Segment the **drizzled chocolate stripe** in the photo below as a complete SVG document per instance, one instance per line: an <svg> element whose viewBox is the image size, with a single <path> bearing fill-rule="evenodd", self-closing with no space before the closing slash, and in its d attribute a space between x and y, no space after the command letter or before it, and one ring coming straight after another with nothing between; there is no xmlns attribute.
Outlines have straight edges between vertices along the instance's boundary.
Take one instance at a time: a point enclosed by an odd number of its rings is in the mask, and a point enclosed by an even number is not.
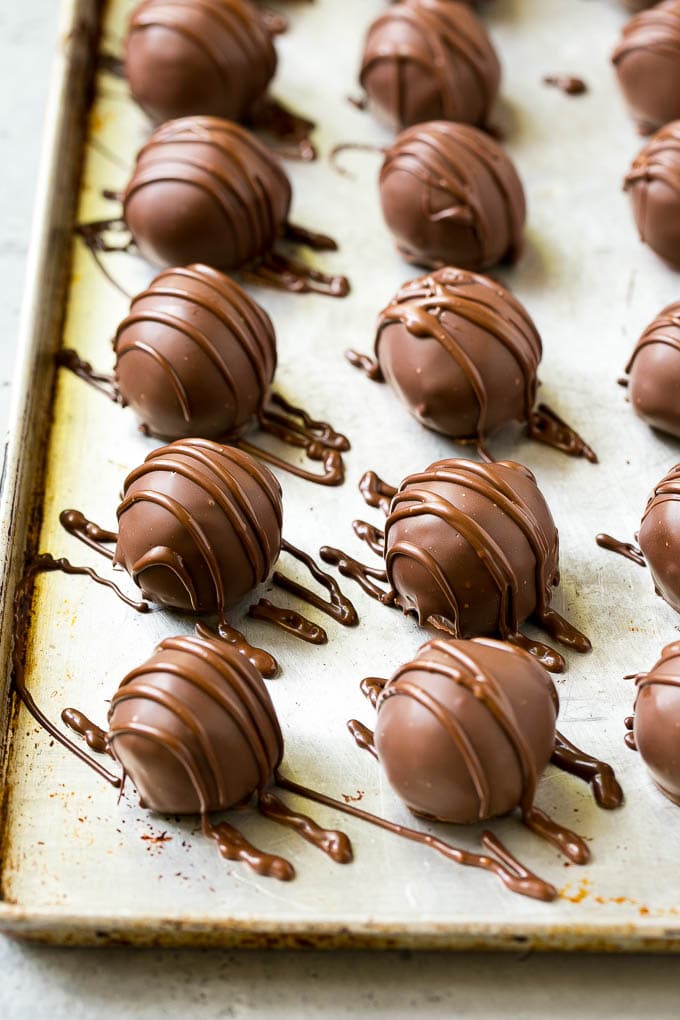
<svg viewBox="0 0 680 1020"><path fill-rule="evenodd" d="M638 341L631 357L625 369L626 374L630 373L637 357L644 348L657 344L665 345L680 353L680 302L674 302L666 307L643 332Z"/></svg>

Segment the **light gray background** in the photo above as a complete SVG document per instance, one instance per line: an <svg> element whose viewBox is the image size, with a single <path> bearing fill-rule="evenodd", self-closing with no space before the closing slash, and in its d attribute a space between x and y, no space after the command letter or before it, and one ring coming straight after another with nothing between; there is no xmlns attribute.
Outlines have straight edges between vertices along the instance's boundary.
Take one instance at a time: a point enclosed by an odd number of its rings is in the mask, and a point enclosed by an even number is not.
<svg viewBox="0 0 680 1020"><path fill-rule="evenodd" d="M209 1017L338 1017L355 1016L497 1018L592 1018L613 1017L635 1020L648 1016L658 1020L678 1016L679 964L676 958L554 956L496 957L479 955L219 952L43 949L0 939L0 1017L4 1020L28 1017L73 1018L186 1016L193 1020ZM59 0L0 0L0 280L0 432L5 426L48 78Z"/></svg>

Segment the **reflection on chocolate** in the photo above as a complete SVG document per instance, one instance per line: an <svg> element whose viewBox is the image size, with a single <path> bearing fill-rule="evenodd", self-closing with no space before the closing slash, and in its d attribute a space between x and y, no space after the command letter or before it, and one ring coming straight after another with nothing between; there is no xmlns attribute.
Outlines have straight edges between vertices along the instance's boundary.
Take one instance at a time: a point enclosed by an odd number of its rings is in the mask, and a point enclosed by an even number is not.
<svg viewBox="0 0 680 1020"><path fill-rule="evenodd" d="M635 677L637 688L633 719L627 722L627 726L632 728L632 740L626 742L639 752L661 793L680 806L680 642L675 641L662 650L661 656L648 673L639 674Z"/></svg>
<svg viewBox="0 0 680 1020"><path fill-rule="evenodd" d="M257 10L246 0L143 0L134 10L130 20L126 42L125 70L133 97L154 121L158 122L194 114L207 114L240 121L265 91L276 69L277 60L270 34Z"/></svg>
<svg viewBox="0 0 680 1020"><path fill-rule="evenodd" d="M612 56L621 88L642 133L649 133L680 116L680 0L667 0L649 10L645 10L629 20L623 28L621 39Z"/></svg>
<svg viewBox="0 0 680 1020"><path fill-rule="evenodd" d="M175 439L192 436L219 438L235 433L261 412L276 368L276 343L273 326L267 314L241 287L220 272L202 264L162 271L141 294L133 299L128 316L121 323L115 336L116 380L123 403L130 406L151 435Z"/></svg>
<svg viewBox="0 0 680 1020"><path fill-rule="evenodd" d="M640 549L650 570L657 593L680 614L680 464L673 467L655 488L644 511L638 537Z"/></svg>
<svg viewBox="0 0 680 1020"><path fill-rule="evenodd" d="M224 270L244 269L261 282L293 291L315 290L338 298L347 295L349 287L345 277L330 277L272 251L281 238L319 250L335 250L333 239L287 223L292 188L285 172L272 152L248 131L233 122L210 116L183 117L160 125L138 154L136 164L123 196L123 217L142 256L159 265L179 266L199 262Z"/></svg>
<svg viewBox="0 0 680 1020"><path fill-rule="evenodd" d="M123 499L118 509L119 531L114 560L126 569L146 598L159 604L191 612L217 612L221 614L268 577L281 549L282 503L280 485L268 469L240 450L199 439L187 439L150 452L143 464L130 473L124 483Z"/></svg>
<svg viewBox="0 0 680 1020"><path fill-rule="evenodd" d="M626 368L630 400L637 415L653 427L680 437L680 402L677 397L680 392L680 302L674 302L663 309L641 335Z"/></svg>
<svg viewBox="0 0 680 1020"><path fill-rule="evenodd" d="M380 195L384 217L402 255L411 262L430 268L451 265L472 269L484 269L505 260L513 261L520 255L526 210L522 184L510 159L495 141L475 127L446 121L433 121L403 130L386 153L380 176Z"/></svg>
<svg viewBox="0 0 680 1020"><path fill-rule="evenodd" d="M266 788L283 755L283 740L272 702L258 671L230 645L217 639L184 636L164 639L149 660L127 674L111 702L107 743L140 795L142 805L162 814L199 814L227 810Z"/></svg>
<svg viewBox="0 0 680 1020"><path fill-rule="evenodd" d="M372 23L367 33L359 80L380 115L398 130L425 121L441 119L483 125L487 122L497 95L500 79L500 66L493 46L482 24L467 5L452 0L405 0L392 6Z"/></svg>
<svg viewBox="0 0 680 1020"><path fill-rule="evenodd" d="M663 127L646 145L634 160L624 182L624 188L629 194L635 219L641 240L676 268L680 268L680 119Z"/></svg>
<svg viewBox="0 0 680 1020"><path fill-rule="evenodd" d="M373 379L386 379L415 418L427 427L454 438L457 442L474 444L486 459L490 459L484 444L490 436L513 421L526 424L529 435L571 454L597 460L592 450L544 405L535 410L538 366L542 355L541 339L529 314L510 292L494 280L466 271L447 267L406 283L379 316L374 349L376 362L350 351L347 358Z"/></svg>

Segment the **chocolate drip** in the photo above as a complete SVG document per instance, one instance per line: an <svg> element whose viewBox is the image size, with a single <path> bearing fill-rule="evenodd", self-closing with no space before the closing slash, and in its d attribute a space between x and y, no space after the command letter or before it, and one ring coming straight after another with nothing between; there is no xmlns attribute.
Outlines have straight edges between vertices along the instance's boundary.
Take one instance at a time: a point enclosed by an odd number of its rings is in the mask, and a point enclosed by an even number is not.
<svg viewBox="0 0 680 1020"><path fill-rule="evenodd" d="M320 827L309 817L291 809L270 791L260 794L257 808L266 817L277 823L293 829L306 841L324 853L335 862L341 864L350 863L353 859L352 845L345 833L337 830L328 830Z"/></svg>
<svg viewBox="0 0 680 1020"><path fill-rule="evenodd" d="M275 572L272 579L275 584L325 613L344 626L355 626L358 622L358 616L355 608L351 602L343 593L334 578L326 572L322 571L311 556L283 539L282 550L292 556L306 567L314 579L328 591L330 599L325 601L319 595L278 571Z"/></svg>
<svg viewBox="0 0 680 1020"><path fill-rule="evenodd" d="M370 677L365 677L360 683L360 689L362 693L369 701L374 708L376 708L380 694L388 682L386 678Z"/></svg>
<svg viewBox="0 0 680 1020"><path fill-rule="evenodd" d="M545 75L542 80L544 84L554 87L566 94L572 96L584 94L588 91L587 85L581 78L570 75L559 74L557 75Z"/></svg>
<svg viewBox="0 0 680 1020"><path fill-rule="evenodd" d="M552 409L541 403L536 410L530 414L527 432L530 437L573 457L583 457L591 463L598 463L597 455L593 450L577 432L555 413Z"/></svg>
<svg viewBox="0 0 680 1020"><path fill-rule="evenodd" d="M100 763L93 759L57 728L38 706L27 688L25 669L26 644L31 618L35 579L40 573L58 570L68 573L92 573L86 568L73 567L67 560L56 560L47 553L36 557L28 563L17 589L14 604L14 628L12 650L12 680L15 691L27 710L40 726L47 731L52 738L58 742L114 787L121 787L121 779L104 768Z"/></svg>
<svg viewBox="0 0 680 1020"><path fill-rule="evenodd" d="M376 760L379 760L374 740L374 734L372 730L356 719L352 719L347 722L347 727L357 746L362 750L368 751Z"/></svg>
<svg viewBox="0 0 680 1020"><path fill-rule="evenodd" d="M269 32L273 35L283 34L288 31L289 26L288 19L283 15L266 6L259 6L260 15L265 26Z"/></svg>
<svg viewBox="0 0 680 1020"><path fill-rule="evenodd" d="M364 521L358 520L354 520L352 524L353 531L360 540L366 543L370 550L382 558L384 554L384 532Z"/></svg>
<svg viewBox="0 0 680 1020"><path fill-rule="evenodd" d="M66 707L61 714L62 720L66 726L84 738L88 746L97 753L113 756L108 746L105 731L86 717L83 713L76 709Z"/></svg>
<svg viewBox="0 0 680 1020"><path fill-rule="evenodd" d="M444 660L435 661L423 655L399 668L385 686L380 696L379 708L391 697L408 696L432 713L455 744L467 768L479 798L479 821L487 819L491 808L491 788L482 762L474 751L474 743L449 706L442 701L431 697L425 689L413 683L409 676L411 672L423 672L447 679L470 692L491 714L514 751L522 777L522 790L518 806L524 824L557 847L572 861L581 864L589 860L589 851L584 841L570 830L559 825L534 806L537 782L536 768L528 743L516 719L510 700L495 676L461 650L460 645L442 640L434 640L426 647L435 650Z"/></svg>
<svg viewBox="0 0 680 1020"><path fill-rule="evenodd" d="M296 637L309 643L319 645L327 643L328 639L326 631L300 614L290 609L274 605L267 598L262 598L248 609L248 613L252 618L270 622Z"/></svg>
<svg viewBox="0 0 680 1020"><path fill-rule="evenodd" d="M350 293L350 283L344 275L328 275L302 263L275 252L270 252L256 263L244 269L242 274L246 280L256 284L269 286L281 290L294 293L315 293L336 298L344 298Z"/></svg>
<svg viewBox="0 0 680 1020"><path fill-rule="evenodd" d="M207 817L203 815L202 830L205 836L215 841L219 854L229 860L243 862L259 875L275 878L281 881L291 881L295 876L294 866L284 858L263 851L251 844L239 831L225 821L215 825L210 822Z"/></svg>
<svg viewBox="0 0 680 1020"><path fill-rule="evenodd" d="M133 296L115 279L106 266L102 258L104 254L118 253L131 254L137 250L134 241L130 235L124 244L118 245L109 244L104 237L109 232L127 232L125 221L121 218L115 218L106 220L94 221L77 225L75 229L75 234L82 239L96 264L108 281L124 296L129 299Z"/></svg>
<svg viewBox="0 0 680 1020"><path fill-rule="evenodd" d="M331 237L322 233L312 231L303 226L287 221L284 227L283 239L287 241L296 244L300 244L316 251L337 251L338 247L337 242Z"/></svg>
<svg viewBox="0 0 680 1020"><path fill-rule="evenodd" d="M608 810L618 808L623 802L623 792L617 780L611 765L596 758L583 751L557 731L554 752L551 759L552 763L562 770L578 777L591 785L596 802L601 807Z"/></svg>
<svg viewBox="0 0 680 1020"><path fill-rule="evenodd" d="M383 604L391 606L396 605L396 594L391 589L386 591L373 584L371 579L387 582L387 575L384 569L373 568L360 562L336 548L325 546L320 549L321 559L328 564L336 566L341 574L358 583L363 590L370 596Z"/></svg>
<svg viewBox="0 0 680 1020"><path fill-rule="evenodd" d="M353 179L353 175L338 163L337 158L340 154L346 151L351 151L385 155L387 148L371 144L357 143L341 143L334 146L329 153L329 161L334 170L340 175L348 178ZM367 104L359 105L361 101L355 101L349 96L348 100L359 109L366 109Z"/></svg>
<svg viewBox="0 0 680 1020"><path fill-rule="evenodd" d="M251 110L248 117L248 124L255 130L279 139L282 144L274 147L281 157L308 162L316 160L318 155L317 149L309 136L316 126L314 122L291 111L271 97L264 97Z"/></svg>
<svg viewBox="0 0 680 1020"><path fill-rule="evenodd" d="M382 383L386 382L381 369L377 361L369 356L356 351L352 349L347 349L344 355L347 361L353 366L360 369L370 380Z"/></svg>
<svg viewBox="0 0 680 1020"><path fill-rule="evenodd" d="M566 662L564 658L558 651L519 632L508 636L506 640L534 656L547 671L557 673L565 672ZM449 628L441 627L455 637L459 636ZM436 626L437 625L432 617L430 621Z"/></svg>
<svg viewBox="0 0 680 1020"><path fill-rule="evenodd" d="M292 781L277 773L276 782L281 788L305 798L353 816L408 840L427 846L457 864L485 869L496 875L510 891L533 898L548 901L553 900L557 894L555 888L524 868L502 843L489 832L483 833L482 842L489 855L484 855L462 850L426 833L411 829L369 813L350 804L341 802Z"/></svg>
<svg viewBox="0 0 680 1020"><path fill-rule="evenodd" d="M634 544L620 541L605 533L601 533L596 536L597 545L606 550L613 552L630 560L643 567L646 567L646 561L639 547Z"/></svg>
<svg viewBox="0 0 680 1020"><path fill-rule="evenodd" d="M110 74L114 77L123 80L125 79L125 61L115 54L107 52L100 52L97 59L97 66L98 70L104 71Z"/></svg>
<svg viewBox="0 0 680 1020"><path fill-rule="evenodd" d="M90 363L80 358L76 351L72 349L64 348L57 352L56 361L58 366L66 368L78 377L106 396L114 403L120 403L120 395L113 375L96 372Z"/></svg>
<svg viewBox="0 0 680 1020"><path fill-rule="evenodd" d="M396 494L398 489L384 481L373 471L366 471L360 480L359 485L359 490L365 502L369 506L381 509L386 516L389 514L392 499Z"/></svg>
<svg viewBox="0 0 680 1020"><path fill-rule="evenodd" d="M258 647L252 646L241 632L229 625L226 619L222 618L218 622L218 632L217 636L208 626L200 622L195 625L195 631L198 636L208 640L218 637L235 648L237 652L245 657L260 673L264 678L271 678L275 676L278 670L277 660L267 651Z"/></svg>
<svg viewBox="0 0 680 1020"><path fill-rule="evenodd" d="M61 512L59 518L61 526L71 535L105 557L112 560L114 556L113 551L107 548L107 544L116 543L119 533L106 530L89 520L80 511L73 509L68 509Z"/></svg>

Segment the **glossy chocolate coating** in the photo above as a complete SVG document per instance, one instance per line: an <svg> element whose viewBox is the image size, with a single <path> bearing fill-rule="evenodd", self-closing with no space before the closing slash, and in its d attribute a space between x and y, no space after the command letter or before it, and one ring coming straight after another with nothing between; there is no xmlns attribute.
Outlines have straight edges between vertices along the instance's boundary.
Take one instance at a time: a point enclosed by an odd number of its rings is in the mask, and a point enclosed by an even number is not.
<svg viewBox="0 0 680 1020"><path fill-rule="evenodd" d="M386 153L380 176L380 197L385 220L404 256L414 263L430 268L451 265L476 270L490 267L505 259L513 260L520 254L526 210L523 188L512 162L497 143L482 131L468 125L444 121L433 121L403 130Z"/></svg>
<svg viewBox="0 0 680 1020"><path fill-rule="evenodd" d="M122 401L132 409L151 434L170 440L186 437L220 438L235 433L261 411L276 368L276 341L272 324L266 312L236 283L218 271L201 264L162 271L145 290L132 300L129 314L120 324L114 342L116 357L116 380Z"/></svg>
<svg viewBox="0 0 680 1020"><path fill-rule="evenodd" d="M655 134L634 160L630 170L625 179L624 186L630 197L634 216L641 240L676 268L680 268L680 120L668 124Z"/></svg>
<svg viewBox="0 0 680 1020"><path fill-rule="evenodd" d="M235 123L214 117L188 117L162 124L138 154L136 165L123 197L125 220L142 255L151 261L163 265L179 266L199 262L224 270L239 268L266 254L283 231L291 201L291 188L286 174L274 155L257 138Z"/></svg>
<svg viewBox="0 0 680 1020"><path fill-rule="evenodd" d="M114 562L123 565L148 600L189 612L223 612L267 578L281 550L282 503L280 486L269 469L241 450L200 439L187 439L153 451L126 479L118 512L119 531Z"/></svg>
<svg viewBox="0 0 680 1020"><path fill-rule="evenodd" d="M653 427L680 437L680 301L667 306L644 331L638 341L626 369L629 374L629 394L631 403L637 415Z"/></svg>
<svg viewBox="0 0 680 1020"><path fill-rule="evenodd" d="M549 604L551 588L558 581L558 534L549 510L530 470L514 462L481 464L460 458L435 462L423 472L406 478L393 498L385 529L385 567L402 610L415 613L422 624L437 616L449 622L458 637L516 634L520 623Z"/></svg>
<svg viewBox="0 0 680 1020"><path fill-rule="evenodd" d="M548 674L532 656L509 645L487 639L469 641L434 640L422 646L413 660L396 671L378 700L375 742L380 760L391 786L415 813L466 825L510 812L520 804L529 776L539 777L553 753L558 702L556 690Z"/></svg>
<svg viewBox="0 0 680 1020"><path fill-rule="evenodd" d="M113 697L109 713L108 745L139 793L142 806L164 814L194 814L225 810L245 801L268 784L283 755L283 741L274 707L260 674L246 658L224 641L191 636L165 638L147 661L127 674Z"/></svg>
<svg viewBox="0 0 680 1020"><path fill-rule="evenodd" d="M384 376L414 417L425 426L460 440L480 441L512 421L527 422L534 404L536 393L536 373L542 352L541 339L527 311L502 285L486 277L447 267L406 283L379 316L374 353Z"/></svg>
<svg viewBox="0 0 680 1020"><path fill-rule="evenodd" d="M634 716L633 731L635 746L650 771L657 786L673 802L680 805L680 642L675 641L664 648L659 659L648 673L638 677Z"/></svg>
<svg viewBox="0 0 680 1020"><path fill-rule="evenodd" d="M638 119L642 130L648 132L656 129L680 116L680 0L667 0L648 10L643 10L628 21L623 30L621 39L612 57L623 93L634 116Z"/></svg>
<svg viewBox="0 0 680 1020"><path fill-rule="evenodd" d="M259 12L246 0L143 0L134 10L130 19L125 48L125 71L133 97L155 122L197 114L207 114L235 120L241 120L265 91L276 69L277 59L270 35Z"/></svg>
<svg viewBox="0 0 680 1020"><path fill-rule="evenodd" d="M360 73L360 82L381 116L397 130L425 121L442 119L482 125L487 121L496 98L500 81L500 67L495 51L483 26L468 5L450 0L405 0L391 7L373 22L367 34Z"/></svg>
<svg viewBox="0 0 680 1020"><path fill-rule="evenodd" d="M652 575L656 590L674 610L680 614L680 464L673 467L654 489L643 515L638 538L640 548Z"/></svg>

